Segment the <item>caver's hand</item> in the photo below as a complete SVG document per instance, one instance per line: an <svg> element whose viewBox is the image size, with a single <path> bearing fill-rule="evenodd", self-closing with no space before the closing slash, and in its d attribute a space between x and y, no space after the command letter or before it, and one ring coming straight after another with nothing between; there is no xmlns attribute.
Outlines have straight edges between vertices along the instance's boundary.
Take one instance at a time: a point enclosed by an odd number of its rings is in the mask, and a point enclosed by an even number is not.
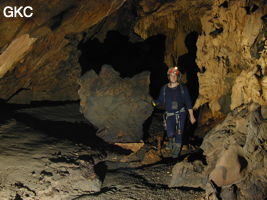
<svg viewBox="0 0 267 200"><path fill-rule="evenodd" d="M191 124L194 124L196 121L195 117L193 116L195 115L190 115L190 120Z"/></svg>
<svg viewBox="0 0 267 200"><path fill-rule="evenodd" d="M187 110L189 111L189 117L191 124L193 124L197 121L196 120L194 116L193 110L191 109Z"/></svg>

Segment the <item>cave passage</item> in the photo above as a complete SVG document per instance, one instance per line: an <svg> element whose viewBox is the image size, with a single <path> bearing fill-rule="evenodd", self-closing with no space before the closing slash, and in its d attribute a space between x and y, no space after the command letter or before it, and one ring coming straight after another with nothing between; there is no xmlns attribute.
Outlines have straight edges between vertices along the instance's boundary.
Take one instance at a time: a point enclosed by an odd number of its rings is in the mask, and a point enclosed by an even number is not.
<svg viewBox="0 0 267 200"><path fill-rule="evenodd" d="M144 71L151 71L150 80L150 94L153 98L157 97L161 86L168 81L166 75L167 67L164 63L165 41L166 36L162 35L153 36L141 42L134 43L129 41L129 37L121 34L117 31L109 31L106 36L102 44L98 39L94 39L81 42L78 47L82 53L79 60L80 64L82 68L82 74L91 69L94 69L98 74L103 64L107 64L111 65L116 71L120 72L121 77L132 77L135 75Z"/></svg>

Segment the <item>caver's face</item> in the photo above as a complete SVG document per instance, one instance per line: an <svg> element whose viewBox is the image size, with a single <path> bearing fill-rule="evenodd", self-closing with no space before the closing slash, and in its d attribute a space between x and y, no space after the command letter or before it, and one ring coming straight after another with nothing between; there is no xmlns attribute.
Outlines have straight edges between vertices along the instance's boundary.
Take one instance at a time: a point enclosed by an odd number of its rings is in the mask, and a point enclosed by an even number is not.
<svg viewBox="0 0 267 200"><path fill-rule="evenodd" d="M177 75L174 73L170 73L169 76L170 83L174 83L177 82Z"/></svg>

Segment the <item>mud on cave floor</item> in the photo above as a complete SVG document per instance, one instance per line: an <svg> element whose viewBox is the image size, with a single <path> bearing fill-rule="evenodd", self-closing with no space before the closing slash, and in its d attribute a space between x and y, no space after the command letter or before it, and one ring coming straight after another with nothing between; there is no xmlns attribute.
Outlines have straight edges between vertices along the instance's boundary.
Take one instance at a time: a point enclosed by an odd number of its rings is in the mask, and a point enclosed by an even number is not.
<svg viewBox="0 0 267 200"><path fill-rule="evenodd" d="M12 118L0 124L0 136L1 140L0 147L0 195L1 199L6 200L51 199L97 199L95 200L115 199L202 199L205 191L187 188L167 188L171 177L171 171L174 164L167 159L152 165L137 167L133 167L128 163L121 163L120 159L130 153L104 143L99 148L95 145L90 146L90 142L86 144L76 142L69 139L57 138L45 133L51 129L38 130L31 126ZM45 121L45 125L49 125L54 126L54 123ZM57 132L66 130L55 127ZM67 129L73 128L70 124ZM39 120L31 122L36 124ZM84 174L84 169L86 169L86 177Z"/></svg>

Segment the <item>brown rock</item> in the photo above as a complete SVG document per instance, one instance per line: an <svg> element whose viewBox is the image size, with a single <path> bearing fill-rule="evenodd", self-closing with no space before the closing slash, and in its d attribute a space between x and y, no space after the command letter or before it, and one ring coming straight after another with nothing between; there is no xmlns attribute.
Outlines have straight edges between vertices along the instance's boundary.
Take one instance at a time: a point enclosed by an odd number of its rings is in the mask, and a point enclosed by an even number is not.
<svg viewBox="0 0 267 200"><path fill-rule="evenodd" d="M115 145L119 146L125 149L132 150L130 151L136 152L141 149L144 145L144 143L142 142L138 143L115 143Z"/></svg>
<svg viewBox="0 0 267 200"><path fill-rule="evenodd" d="M146 165L153 164L160 161L161 159L160 155L159 155L158 151L154 150L155 149L150 149L150 150L146 152L143 159L141 163L142 165Z"/></svg>
<svg viewBox="0 0 267 200"><path fill-rule="evenodd" d="M252 199L264 199L267 194L266 192L267 178L265 174L267 174L266 166L266 155L267 123L262 117L262 109L259 105L254 104L250 105L245 105L229 113L225 119L211 130L205 137L201 146L206 157L207 166L199 165L200 160L192 163L185 161L176 164L173 169L173 176L169 185L171 187L187 186L190 187L200 187L206 190L207 198L212 199L243 199L247 200ZM202 170L196 170L196 166L203 166L198 168Z"/></svg>
<svg viewBox="0 0 267 200"><path fill-rule="evenodd" d="M94 25L111 14L122 6L125 0L111 1L107 0L101 1L94 0L86 1L85 0L79 1L72 0L64 2L60 1L48 0L45 4L40 0L34 1L27 1L27 5L33 7L34 13L33 18L5 18L3 14L0 15L0 50L1 54L0 59L0 98L13 103L29 103L33 101L49 100L54 101L77 100L79 97L77 93L78 87L78 80L81 70L78 61L79 53L76 47L83 37L79 33ZM0 6L1 12L5 6L20 6L26 3L22 1L11 0L9 1L1 1Z"/></svg>
<svg viewBox="0 0 267 200"><path fill-rule="evenodd" d="M182 161L184 162L179 162L173 167L172 172L172 176L171 180L169 184L169 187L185 187L200 188L204 188L206 184L206 178L203 172L204 170L204 165L200 162L202 161L195 161L192 163L186 162L188 161Z"/></svg>
<svg viewBox="0 0 267 200"><path fill-rule="evenodd" d="M253 12L248 10L252 8L253 3L249 4L242 0L234 1L228 1L216 0L209 11L201 18L203 33L198 39L197 44L198 49L197 54L197 63L201 71L198 75L200 85L199 92L199 96L194 108L197 108L201 105L208 103L211 110L214 116L218 117L224 108L233 109L243 104L254 102L258 103L262 105L266 105L265 90L265 78L260 76L266 76L266 53L265 48L261 51L258 47L265 44L266 38L264 37L266 24L262 18L266 13L267 7L258 2L254 2L257 7ZM227 101L221 102L221 98L227 98ZM259 72L259 68L263 73Z"/></svg>
<svg viewBox="0 0 267 200"><path fill-rule="evenodd" d="M263 141L266 141L267 123L261 118L260 107L257 107L251 111L246 108L248 106L243 106L243 107L228 114L228 115L224 121L209 132L205 137L201 147L204 151L208 165L205 170L205 174L209 175L209 179L214 181L217 186L222 188L229 187L235 184L239 192L238 197L241 199L252 199L256 196L258 200L266 198L266 186L267 178L264 174L267 172L264 166L265 165L266 147ZM211 187L207 185L206 192L210 194ZM251 108L256 106L250 106Z"/></svg>
<svg viewBox="0 0 267 200"><path fill-rule="evenodd" d="M235 183L239 182L243 178L242 174L245 174L243 169L247 167L247 163L244 157L242 157L243 153L241 148L242 147L233 145L228 148L228 149L221 153L223 154L217 162L215 167L212 171L209 176L209 178L215 182L217 186L221 187L224 186L232 185Z"/></svg>
<svg viewBox="0 0 267 200"><path fill-rule="evenodd" d="M267 119L267 106L262 106L261 109L261 114L264 119Z"/></svg>
<svg viewBox="0 0 267 200"><path fill-rule="evenodd" d="M200 19L203 14L208 10L212 1L208 0L196 1L189 1L185 0L164 2L164 1L159 2L152 0L147 0L145 1L140 1L139 4L140 9L139 12L140 17L134 27L134 32L141 36L144 39L154 35L160 34L164 34L166 37L166 41L165 62L170 66L174 65L174 59L188 52L184 42L187 34L193 31L201 32L201 24Z"/></svg>
<svg viewBox="0 0 267 200"><path fill-rule="evenodd" d="M145 72L137 75L130 79L124 79L120 78L119 74L108 65L102 67L100 74L98 75L92 70L88 72L81 77L80 84L81 87L79 91L80 99L81 111L88 120L97 127L99 128L97 135L106 141L111 142L139 142L143 136L143 122L152 114L151 98L149 95L149 73Z"/></svg>

